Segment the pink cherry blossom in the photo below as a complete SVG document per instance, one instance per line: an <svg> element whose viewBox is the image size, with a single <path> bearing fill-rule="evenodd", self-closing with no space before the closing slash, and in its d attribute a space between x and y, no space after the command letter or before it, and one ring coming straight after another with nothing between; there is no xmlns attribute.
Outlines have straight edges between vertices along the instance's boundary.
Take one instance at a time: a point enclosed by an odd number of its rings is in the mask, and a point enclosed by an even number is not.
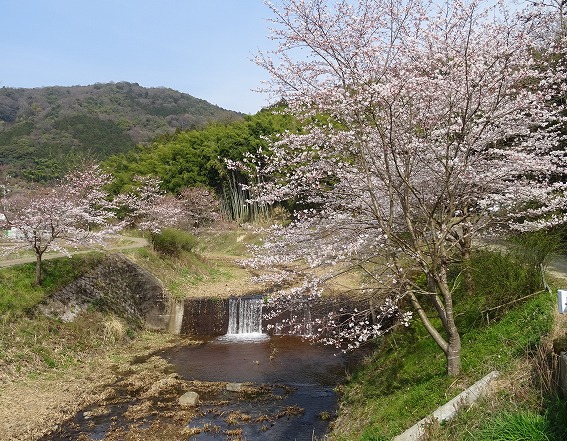
<svg viewBox="0 0 567 441"><path fill-rule="evenodd" d="M290 112L304 121L302 132L285 133L265 151L239 165L256 178L250 189L256 203L294 202L293 220L289 225L272 227L263 246L256 247L251 266L268 270L262 277L285 286L303 275L309 282L280 294L281 301L305 293L347 274L360 277L360 285L344 289L365 299L369 299L390 315L403 303L410 304L447 357L448 373L455 376L460 370L461 340L454 319L453 288L448 276L449 265L466 258L473 240L482 235L546 228L567 221L565 136L560 132L565 123L563 98L566 91L564 35L541 31L557 29L555 13L539 6L515 12L504 2L492 3L480 0L447 2L366 0L352 1L280 0L278 6L268 3L273 13L271 37L278 45L275 50L259 54L256 61L272 76L265 86L275 97L284 99ZM368 307L365 319L357 311L346 328L333 322L339 331L334 341L356 345L384 332L376 305ZM437 329L422 310L423 298L432 302L443 328ZM426 289L415 281L416 274L425 274L428 282Z"/></svg>

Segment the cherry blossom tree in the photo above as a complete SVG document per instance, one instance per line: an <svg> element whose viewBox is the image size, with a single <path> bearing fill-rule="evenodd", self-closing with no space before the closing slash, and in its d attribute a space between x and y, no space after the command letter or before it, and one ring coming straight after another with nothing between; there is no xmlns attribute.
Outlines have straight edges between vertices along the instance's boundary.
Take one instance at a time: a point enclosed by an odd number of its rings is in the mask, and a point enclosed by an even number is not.
<svg viewBox="0 0 567 441"><path fill-rule="evenodd" d="M147 231L154 234L159 232L162 228L175 226L180 222L184 214L184 209L182 203L172 195L167 194L160 188L161 182L158 178L150 176L138 176L134 178L132 188L125 192L120 194L114 199L121 216L127 225L143 231Z"/></svg>
<svg viewBox="0 0 567 441"><path fill-rule="evenodd" d="M214 192L204 187L192 187L183 189L180 194L179 198L186 212L186 221L189 227L196 228L212 223L221 219L221 211L219 199Z"/></svg>
<svg viewBox="0 0 567 441"><path fill-rule="evenodd" d="M220 219L220 202L214 193L206 188L202 187L184 188L178 196L164 192L161 188L161 181L157 178L150 176L139 176L134 178L134 185L127 191L119 195L115 201L127 223L143 231L147 231L154 234L159 233L162 228L174 227L179 228L192 229L214 221Z"/></svg>
<svg viewBox="0 0 567 441"><path fill-rule="evenodd" d="M288 110L305 123L302 133L285 133L269 150L249 159L241 166L258 178L252 191L256 200L268 204L280 201L293 202L295 209L290 225L273 227L250 265L271 270L262 277L281 284L303 273L305 282L274 298L275 304L288 302L299 294L319 295L325 283L352 271L364 281L350 290L378 305L397 305L406 298L446 357L448 375L457 375L461 368L461 338L455 322L454 288L448 274L450 264L465 260L473 240L483 234L501 234L512 229L527 231L566 222L566 183L557 177L565 175L565 151L561 144L562 106L554 98L565 94L565 74L561 63L548 63L563 46L532 37L539 29L526 12L512 13L504 2L492 4L481 0L444 2L373 0L280 0L278 6L268 3L273 13L271 36L278 44L276 50L259 54L257 62L272 75L266 89L289 104ZM383 332L374 307L363 318L358 309L343 335L355 345ZM424 302L434 307L441 326L435 326L424 311ZM381 308L392 314L392 306ZM426 275L422 284L418 275Z"/></svg>
<svg viewBox="0 0 567 441"><path fill-rule="evenodd" d="M69 256L71 250L80 247L104 244L106 237L116 231L117 225L110 222L114 219L113 208L104 189L109 180L109 175L102 173L98 166L94 165L68 175L59 185L50 188L12 189L5 188L5 193L1 201L4 227L11 228L11 234L3 238L9 243L1 248L1 253L6 254L22 249L30 249L35 253L36 263L35 284L41 284L42 274L42 257L47 250L59 251Z"/></svg>

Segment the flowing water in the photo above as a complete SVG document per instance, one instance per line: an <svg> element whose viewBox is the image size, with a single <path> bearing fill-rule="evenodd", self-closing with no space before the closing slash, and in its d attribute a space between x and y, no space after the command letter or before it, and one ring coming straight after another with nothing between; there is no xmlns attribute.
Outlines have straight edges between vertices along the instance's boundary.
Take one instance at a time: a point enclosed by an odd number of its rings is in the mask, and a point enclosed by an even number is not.
<svg viewBox="0 0 567 441"><path fill-rule="evenodd" d="M246 298L238 298L230 299L229 306L229 320L227 334L222 338L227 341L238 340L252 341L268 339L267 335L262 333L262 311L263 299L260 297L250 297Z"/></svg>
<svg viewBox="0 0 567 441"><path fill-rule="evenodd" d="M320 437L328 430L329 418L336 412L337 398L333 388L344 379L346 363L342 355L336 355L333 349L312 345L298 337L279 336L258 341L228 341L221 339L212 340L200 346L187 347L182 350L168 350L161 355L175 366L176 371L183 379L219 382L244 383L268 389L271 393L256 400L245 401L239 400L227 404L223 411L207 413L202 420L195 419L191 424L197 427L206 424L220 427L222 432L229 429L223 416L237 409L250 417L248 424L240 424L245 440L311 440L313 435ZM219 439L216 434L202 433L191 439Z"/></svg>

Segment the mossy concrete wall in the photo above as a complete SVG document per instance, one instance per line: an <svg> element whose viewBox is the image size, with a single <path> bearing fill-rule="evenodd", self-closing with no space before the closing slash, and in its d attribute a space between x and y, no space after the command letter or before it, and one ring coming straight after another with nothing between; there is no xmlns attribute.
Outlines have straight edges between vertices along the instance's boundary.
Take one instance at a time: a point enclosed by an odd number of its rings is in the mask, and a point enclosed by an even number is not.
<svg viewBox="0 0 567 441"><path fill-rule="evenodd" d="M78 313L89 308L95 308L101 311L112 313L124 319L132 326L167 330L171 306L161 281L149 272L139 266L121 254L110 254L99 265L64 288L50 296L40 308L45 314L57 317L65 321L73 321Z"/></svg>
<svg viewBox="0 0 567 441"><path fill-rule="evenodd" d="M201 335L216 336L223 335L227 333L229 317L229 298L209 298L201 298L187 299L183 301L183 307L181 323L179 330L179 334L194 335Z"/></svg>
<svg viewBox="0 0 567 441"><path fill-rule="evenodd" d="M318 330L310 328L316 323L324 324L328 319L329 314L333 313L336 321L340 323L347 320L355 307L361 310L369 307L368 303L353 301L347 298L320 298L301 301L293 304L276 307L267 304L263 306L262 332L271 335L310 335ZM230 298L217 298L206 297L186 299L171 308L172 314L169 331L175 334L220 336L227 333L229 321L229 308ZM341 315L340 310L344 310L346 312Z"/></svg>

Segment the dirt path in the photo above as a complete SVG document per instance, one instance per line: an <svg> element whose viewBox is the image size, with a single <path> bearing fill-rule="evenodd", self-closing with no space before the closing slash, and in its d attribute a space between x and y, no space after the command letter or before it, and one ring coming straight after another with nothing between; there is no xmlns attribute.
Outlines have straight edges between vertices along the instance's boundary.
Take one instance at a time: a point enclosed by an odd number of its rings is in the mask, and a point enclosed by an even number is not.
<svg viewBox="0 0 567 441"><path fill-rule="evenodd" d="M555 255L551 260L547 268L547 272L551 274L554 277L565 280L567 281L567 256L563 255Z"/></svg>
<svg viewBox="0 0 567 441"><path fill-rule="evenodd" d="M146 239L138 237L123 236L119 236L118 239L123 240L127 240L129 243L122 245L112 246L104 248L104 251L118 251L139 248L146 246L149 242ZM32 263L36 261L36 256L26 256L21 258L11 259L6 259L0 260L0 267L8 267L28 263ZM65 257L67 256L62 253L47 253L42 258L42 260L47 260ZM94 251L92 250L82 250L69 253L72 255L84 254Z"/></svg>

